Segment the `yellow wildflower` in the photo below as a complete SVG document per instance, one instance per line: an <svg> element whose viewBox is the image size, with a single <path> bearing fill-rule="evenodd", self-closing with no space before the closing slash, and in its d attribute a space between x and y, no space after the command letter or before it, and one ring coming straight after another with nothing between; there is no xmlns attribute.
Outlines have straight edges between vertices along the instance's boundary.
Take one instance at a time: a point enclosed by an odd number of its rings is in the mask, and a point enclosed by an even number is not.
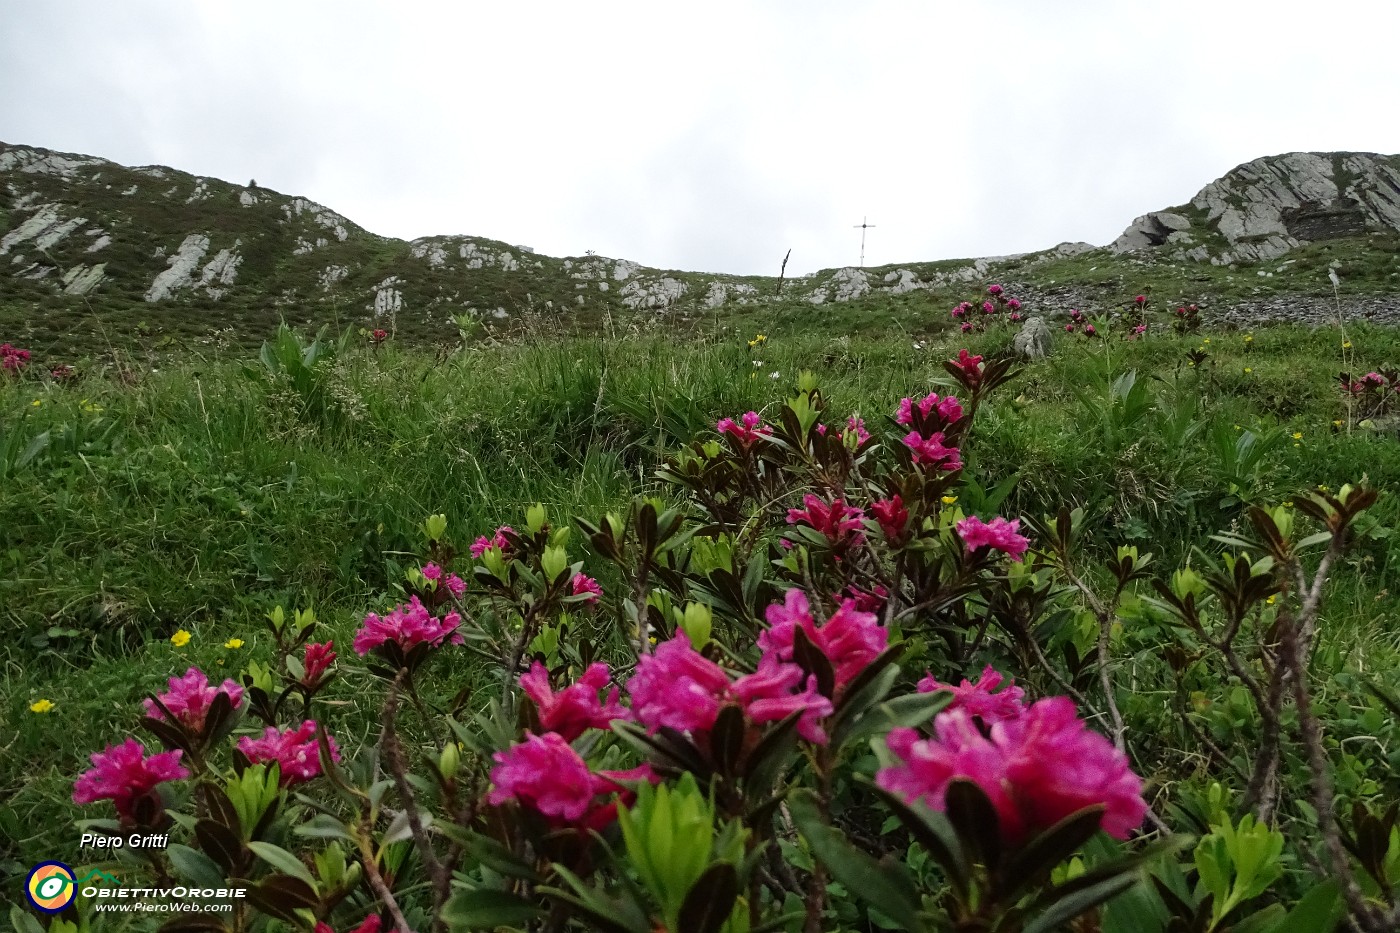
<svg viewBox="0 0 1400 933"><path fill-rule="evenodd" d="M39 407L43 404L41 399L35 399L31 404L32 407Z"/></svg>
<svg viewBox="0 0 1400 933"><path fill-rule="evenodd" d="M1293 432L1292 436L1294 440L1301 440L1303 436L1303 432L1297 431Z"/></svg>
<svg viewBox="0 0 1400 933"><path fill-rule="evenodd" d="M1276 595L1270 595L1266 600L1266 604L1270 605L1274 605L1276 602Z"/></svg>
<svg viewBox="0 0 1400 933"><path fill-rule="evenodd" d="M1351 341L1347 340L1342 345L1343 349L1347 350L1352 349L1352 345Z"/></svg>
<svg viewBox="0 0 1400 933"><path fill-rule="evenodd" d="M1207 345L1211 343L1211 342L1210 338L1204 338L1202 343Z"/></svg>
<svg viewBox="0 0 1400 933"><path fill-rule="evenodd" d="M1254 338L1252 334L1247 334L1244 338L1246 343L1252 342Z"/></svg>
<svg viewBox="0 0 1400 933"><path fill-rule="evenodd" d="M1253 371L1251 367L1245 367L1243 371L1246 374L1251 374L1252 372Z"/></svg>
<svg viewBox="0 0 1400 933"><path fill-rule="evenodd" d="M234 650L242 648L244 644L243 640L235 637L236 638L231 638L224 643L225 648Z"/></svg>
<svg viewBox="0 0 1400 933"><path fill-rule="evenodd" d="M45 698L41 698L29 706L30 711L37 714L44 714L48 713L55 708L55 704L51 701Z"/></svg>
<svg viewBox="0 0 1400 933"><path fill-rule="evenodd" d="M945 495L941 497L942 503L946 505L951 505L957 502L957 497L952 495Z"/></svg>
<svg viewBox="0 0 1400 933"><path fill-rule="evenodd" d="M191 632L181 629L171 636L170 640L173 645L177 647L184 647L189 643L192 637Z"/></svg>

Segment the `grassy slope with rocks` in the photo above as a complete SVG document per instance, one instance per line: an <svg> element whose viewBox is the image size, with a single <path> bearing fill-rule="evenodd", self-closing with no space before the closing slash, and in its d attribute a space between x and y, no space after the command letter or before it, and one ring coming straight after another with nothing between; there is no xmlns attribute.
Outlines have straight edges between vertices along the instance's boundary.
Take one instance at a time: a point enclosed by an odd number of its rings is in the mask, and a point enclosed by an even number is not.
<svg viewBox="0 0 1400 933"><path fill-rule="evenodd" d="M1193 301L1220 318L1320 321L1333 315L1329 268L1342 275L1346 313L1388 321L1400 319L1400 234L1385 232L1315 243L1268 262L1222 266L1172 259L1162 250L1121 254L1077 244L1014 257L892 264L866 269L827 270L779 284L777 277L718 275L655 269L596 256L556 259L483 237L427 237L408 242L373 235L333 211L304 199L158 167L129 168L92 157L0 144L0 179L9 195L0 204L0 328L7 340L71 358L133 352L154 361L195 346L253 348L280 318L300 326L383 327L416 344L455 344L461 337L520 332L591 334L611 326L682 328L707 332L727 324L746 328L805 317L846 333L882 333L894 327L922 336L946 327L948 308L992 281L1007 282L1032 313L1063 313L1071 307L1106 312L1145 292L1159 308ZM168 298L146 301L153 284L191 235L208 237L208 246ZM65 293L100 264L102 279L84 294ZM238 261L227 282L211 264L223 250Z"/></svg>

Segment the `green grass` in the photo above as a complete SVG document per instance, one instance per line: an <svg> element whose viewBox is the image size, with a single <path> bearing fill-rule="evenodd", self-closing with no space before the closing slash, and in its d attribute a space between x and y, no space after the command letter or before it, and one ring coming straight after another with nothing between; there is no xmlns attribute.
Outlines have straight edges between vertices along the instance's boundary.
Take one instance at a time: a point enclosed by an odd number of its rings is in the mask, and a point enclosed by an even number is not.
<svg viewBox="0 0 1400 933"><path fill-rule="evenodd" d="M357 345L324 371L324 393L315 404L266 375L253 358L196 357L141 370L131 385L94 366L77 385L56 386L33 377L0 381L0 530L0 721L7 722L0 750L0 877L71 846L69 790L88 753L127 733L139 698L191 664L230 675L271 648L260 619L273 605L314 606L345 650L363 612L380 607L421 548L418 525L427 514L445 512L458 548L500 523L518 522L529 502L546 502L555 521L600 513L654 487L651 475L667 451L713 428L716 418L772 405L788 395L799 371L814 370L835 409L882 425L904 395L927 392L944 378L941 362L963 343L935 333L923 350L904 336L820 337L794 310L767 316L768 345L750 349L745 334L698 324L694 334L550 339L463 350L443 359L390 346L377 354ZM1065 501L1086 506L1102 547L1132 542L1158 553L1168 569L1240 515L1240 501L1281 501L1320 483L1334 488L1363 477L1390 493L1400 487L1400 447L1393 438L1333 425L1347 416L1333 381L1342 361L1336 334L1276 327L1256 332L1251 350L1240 334L1158 335L1139 343L1063 341L1052 359L1029 367L980 415L970 447L972 473L985 484L1014 473L1020 478L1003 511L1036 515ZM1336 574L1323 637L1338 663L1396 657L1394 549L1383 539L1364 543ZM1103 405L1109 377L1135 369L1155 401L1135 422ZM1350 331L1358 372L1400 359L1400 334L1359 325ZM346 736L367 734L373 721L358 673L336 685ZM1240 466L1235 445L1249 431L1270 448L1259 464ZM16 456L45 431L49 444L20 467ZM1185 353L1205 345L1211 358L1201 367L1186 366ZM1006 335L977 335L973 349L997 349ZM1397 501L1387 494L1375 511L1393 525ZM169 642L180 628L194 635L184 649ZM56 704L47 715L28 711L40 697Z"/></svg>

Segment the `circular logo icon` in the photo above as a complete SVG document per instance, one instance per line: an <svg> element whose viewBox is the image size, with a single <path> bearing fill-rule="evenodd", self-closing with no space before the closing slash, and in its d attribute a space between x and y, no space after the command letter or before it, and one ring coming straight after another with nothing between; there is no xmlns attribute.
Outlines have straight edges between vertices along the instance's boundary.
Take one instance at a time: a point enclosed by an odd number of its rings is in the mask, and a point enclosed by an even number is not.
<svg viewBox="0 0 1400 933"><path fill-rule="evenodd" d="M48 913L58 913L70 905L76 896L77 888L73 871L68 865L57 861L48 861L37 864L30 872L26 880L26 894L31 904L39 910Z"/></svg>

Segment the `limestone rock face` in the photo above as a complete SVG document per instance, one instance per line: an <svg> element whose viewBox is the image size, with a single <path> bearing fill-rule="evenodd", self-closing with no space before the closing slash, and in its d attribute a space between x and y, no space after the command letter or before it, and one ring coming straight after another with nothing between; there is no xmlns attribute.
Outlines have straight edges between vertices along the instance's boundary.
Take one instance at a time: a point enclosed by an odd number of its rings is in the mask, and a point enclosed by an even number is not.
<svg viewBox="0 0 1400 933"><path fill-rule="evenodd" d="M1051 348L1051 332L1044 319L1039 316L1031 316L1026 320L1013 340L1013 347L1018 356L1027 360L1040 360L1048 356Z"/></svg>
<svg viewBox="0 0 1400 933"><path fill-rule="evenodd" d="M1365 153L1320 153L1298 152L1248 161L1200 190L1188 205L1168 211L1152 212L1136 219L1109 247L1119 253L1166 246L1176 248L1172 258L1225 264L1240 261L1271 260L1307 242L1388 230L1400 230L1400 157Z"/></svg>

